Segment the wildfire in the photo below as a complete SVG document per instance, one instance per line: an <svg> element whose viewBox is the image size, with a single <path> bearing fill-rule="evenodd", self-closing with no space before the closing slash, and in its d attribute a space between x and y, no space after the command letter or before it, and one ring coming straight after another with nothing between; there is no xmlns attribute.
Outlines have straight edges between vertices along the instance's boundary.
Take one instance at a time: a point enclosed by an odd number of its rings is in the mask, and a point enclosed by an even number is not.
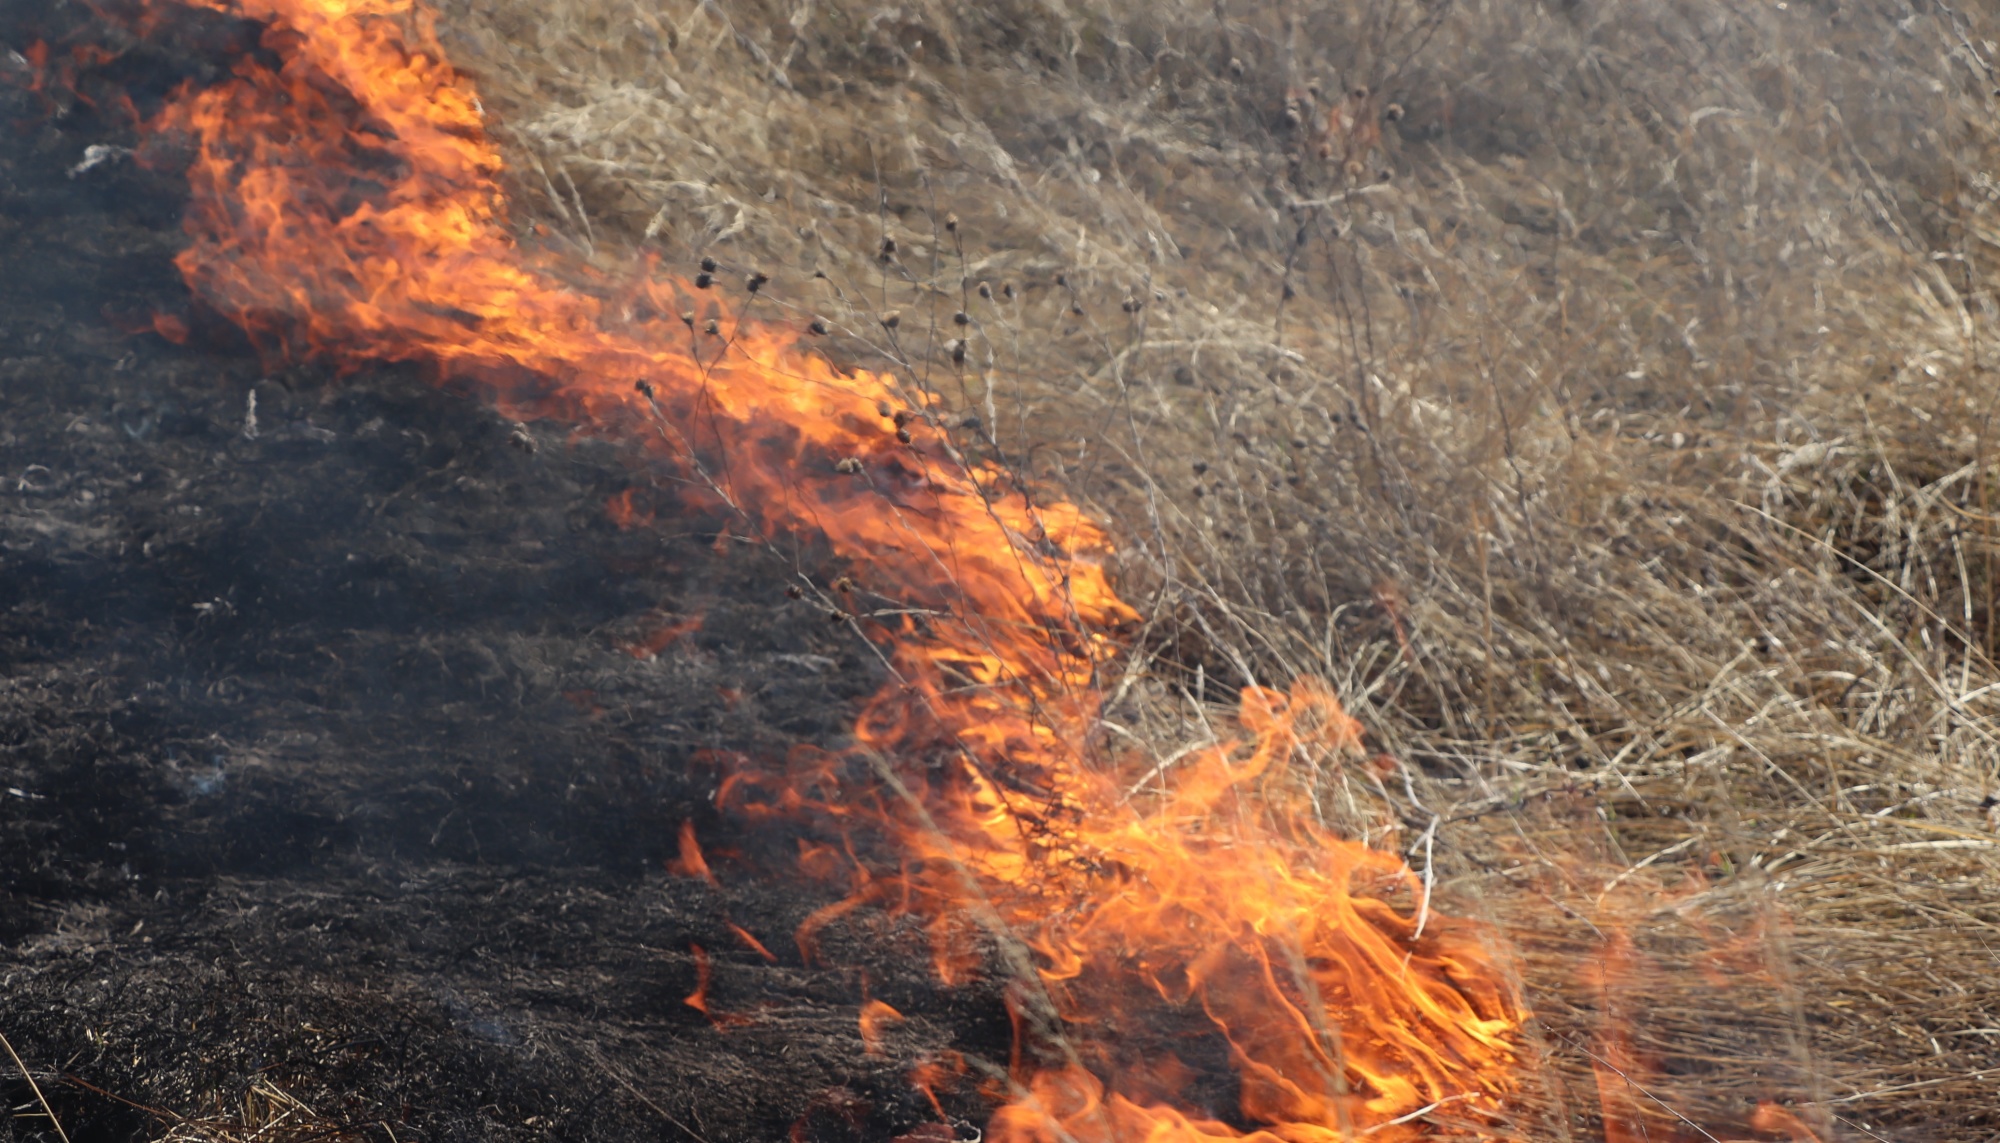
<svg viewBox="0 0 2000 1143"><path fill-rule="evenodd" d="M341 362L420 361L485 388L510 416L553 416L651 448L742 533L822 535L871 595L897 601L893 620L842 612L886 649L895 676L862 711L855 736L876 780L857 787L831 756L802 754L780 793L739 781L733 803L747 809L812 807L892 836L904 857L893 877L853 867L857 890L800 929L802 950L832 917L874 900L928 916L938 974L950 982L978 969L996 933L1019 945L1015 1006L1022 1042L991 1136L1004 1142L1249 1139L1295 1143L1374 1135L1385 1141L1479 1133L1516 1085L1519 1003L1466 929L1429 911L1428 894L1399 859L1319 826L1302 771L1360 760L1358 728L1321 684L1244 692L1240 735L1181 762L1157 792L1131 794L1087 755L1113 632L1136 617L1107 579L1108 536L1072 502L1033 495L1005 470L962 453L934 402L883 374L838 372L747 312L733 313L679 282L585 283L520 246L503 223L499 154L483 135L479 100L439 51L429 14L409 0L244 0L232 10L269 24L263 42L278 68L245 58L231 81L181 95L151 128L161 149L190 152L189 245L178 263L190 286L274 356L310 353ZM1187 1107L1178 1089L1188 1065L1138 1046L1151 1014L1200 1025L1239 1075L1235 1108ZM863 1038L876 1051L895 1010L874 1001L861 1014ZM713 879L690 828L681 836L680 873ZM849 858L802 842L802 865L824 874ZM695 946L698 986L686 1003L708 1013L709 956ZM645 522L628 494L611 509L623 525ZM668 625L642 648L654 654L684 631Z"/></svg>

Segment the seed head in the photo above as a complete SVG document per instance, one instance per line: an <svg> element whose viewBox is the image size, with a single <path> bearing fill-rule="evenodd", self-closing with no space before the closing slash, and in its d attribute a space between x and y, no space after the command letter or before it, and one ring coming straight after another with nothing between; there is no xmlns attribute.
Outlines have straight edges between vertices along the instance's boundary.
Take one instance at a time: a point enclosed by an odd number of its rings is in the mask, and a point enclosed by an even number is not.
<svg viewBox="0 0 2000 1143"><path fill-rule="evenodd" d="M713 284L713 274L707 271L704 271L696 275L694 282L695 286L700 289L707 289Z"/></svg>
<svg viewBox="0 0 2000 1143"><path fill-rule="evenodd" d="M900 324L901 316L899 311L890 310L881 314L879 318L882 325L889 329L896 329Z"/></svg>
<svg viewBox="0 0 2000 1143"><path fill-rule="evenodd" d="M803 590L798 586L794 584L787 586L785 590L786 597L795 600L803 597Z"/></svg>
<svg viewBox="0 0 2000 1143"><path fill-rule="evenodd" d="M842 459L836 463L835 470L839 473L846 475L860 474L863 470L863 462L857 457L850 456Z"/></svg>
<svg viewBox="0 0 2000 1143"><path fill-rule="evenodd" d="M968 325L970 321L969 315L963 311L953 313L952 320L954 324L962 327Z"/></svg>
<svg viewBox="0 0 2000 1143"><path fill-rule="evenodd" d="M745 283L746 290L751 293L757 293L769 280L769 276L761 272L752 272L747 277Z"/></svg>
<svg viewBox="0 0 2000 1143"><path fill-rule="evenodd" d="M882 242L878 256L879 261L886 265L894 260L898 248L894 237L885 237Z"/></svg>
<svg viewBox="0 0 2000 1143"><path fill-rule="evenodd" d="M1385 107L1383 114L1384 121L1395 122L1401 120L1405 114L1405 109L1401 104L1392 102Z"/></svg>
<svg viewBox="0 0 2000 1143"><path fill-rule="evenodd" d="M948 213L945 220L944 226L947 231L953 233L957 233L960 223L958 216L954 213Z"/></svg>
<svg viewBox="0 0 2000 1143"><path fill-rule="evenodd" d="M1232 57L1228 63L1228 69L1231 75L1236 78L1242 78L1246 71L1246 67L1243 61L1239 58Z"/></svg>
<svg viewBox="0 0 2000 1143"><path fill-rule="evenodd" d="M842 593L850 593L854 591L856 586L852 578L844 575L837 578L832 585L836 590Z"/></svg>
<svg viewBox="0 0 2000 1143"><path fill-rule="evenodd" d="M715 336L719 334L719 322L715 319L709 319L704 324L703 329L705 333L711 336Z"/></svg>
<svg viewBox="0 0 2000 1143"><path fill-rule="evenodd" d="M694 313L690 311L685 311L679 316L685 325L692 329L695 319Z"/></svg>
<svg viewBox="0 0 2000 1143"><path fill-rule="evenodd" d="M954 363L962 364L966 358L967 348L965 341L961 339L952 339L947 346L948 351Z"/></svg>
<svg viewBox="0 0 2000 1143"><path fill-rule="evenodd" d="M534 455L538 448L538 443L525 426L515 425L509 437L509 444L516 449L527 455Z"/></svg>
<svg viewBox="0 0 2000 1143"><path fill-rule="evenodd" d="M899 442L905 444L911 443L913 438L911 432L906 428L899 428L896 432L896 437Z"/></svg>
<svg viewBox="0 0 2000 1143"><path fill-rule="evenodd" d="M982 281L978 284L977 291L978 295L983 299L991 300L993 293L992 288L989 282Z"/></svg>
<svg viewBox="0 0 2000 1143"><path fill-rule="evenodd" d="M712 257L705 256L700 260L699 267L702 272L708 273L712 273L716 271L718 267L717 261Z"/></svg>
<svg viewBox="0 0 2000 1143"><path fill-rule="evenodd" d="M1016 289L1013 283L1009 282L1004 282L1001 288L1003 296L1007 299L1011 300L1016 297Z"/></svg>
<svg viewBox="0 0 2000 1143"><path fill-rule="evenodd" d="M807 327L809 332L814 335L823 336L828 333L828 328L825 322L819 319L814 319Z"/></svg>

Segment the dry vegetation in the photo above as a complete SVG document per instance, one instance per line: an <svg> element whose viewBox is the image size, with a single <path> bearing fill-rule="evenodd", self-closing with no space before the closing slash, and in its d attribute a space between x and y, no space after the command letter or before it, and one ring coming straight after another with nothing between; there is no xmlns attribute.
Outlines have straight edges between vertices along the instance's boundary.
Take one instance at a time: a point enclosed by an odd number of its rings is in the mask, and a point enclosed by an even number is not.
<svg viewBox="0 0 2000 1143"><path fill-rule="evenodd" d="M1214 719L1238 685L1312 672L1332 678L1403 772L1373 793L1452 905L1509 927L1552 1062L1547 1115L1522 1130L1563 1136L1595 1114L1587 1036L1608 1014L1652 1068L1644 1104L1739 1124L1757 1096L1786 1099L1823 1131L1990 1139L2000 1098L2000 1002L1994 971L2000 731L1993 380L1996 252L1994 93L2000 11L1895 0L1227 1L1005 0L975 5L847 0L451 0L441 19L447 45L478 77L516 170L518 201L561 242L613 263L644 247L677 269L704 255L774 275L764 316L833 326L825 352L882 365L981 416L992 447L1091 498L1119 525L1125 583L1152 615L1110 716L1118 733L1166 756Z"/></svg>

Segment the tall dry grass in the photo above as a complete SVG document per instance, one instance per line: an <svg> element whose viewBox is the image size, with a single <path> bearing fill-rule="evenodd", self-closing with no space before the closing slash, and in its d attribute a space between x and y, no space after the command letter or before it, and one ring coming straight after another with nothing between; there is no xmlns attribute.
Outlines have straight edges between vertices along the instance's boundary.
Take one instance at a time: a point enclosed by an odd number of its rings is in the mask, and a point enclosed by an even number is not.
<svg viewBox="0 0 2000 1143"><path fill-rule="evenodd" d="M605 263L650 250L673 266L706 255L773 275L764 316L833 327L816 352L881 366L981 417L987 448L1093 499L1120 528L1123 583L1149 614L1107 715L1108 739L1166 760L1223 718L1236 687L1310 673L1332 678L1399 769L1383 784L1341 773L1358 822L1386 820L1443 900L1507 930L1551 1077L1523 1134L1592 1133L1607 1028L1627 1028L1644 1115L1738 1124L1755 1098L1783 1099L1825 1134L1985 1140L2000 1120L2000 991L1995 982L2000 675L1994 668L2000 520L1993 444L1996 9L1929 2L1289 0L1278 2L719 0L453 0L443 8L448 48L477 75L512 159L523 225Z"/></svg>

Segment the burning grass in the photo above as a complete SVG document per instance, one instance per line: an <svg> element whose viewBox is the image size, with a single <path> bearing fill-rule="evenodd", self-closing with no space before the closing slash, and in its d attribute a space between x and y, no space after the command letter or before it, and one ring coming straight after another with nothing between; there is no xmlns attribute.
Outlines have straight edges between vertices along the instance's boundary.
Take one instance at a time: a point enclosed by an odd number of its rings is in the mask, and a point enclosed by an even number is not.
<svg viewBox="0 0 2000 1143"><path fill-rule="evenodd" d="M1538 1017L1525 1033L1535 1090L1463 1124L1434 1083L1369 1124L1549 1137L1690 1137L1708 1123L1770 1139L1892 1127L1941 1139L1989 1132L1996 996L1991 988L1994 570L1984 335L1992 319L1988 13L1870 6L1575 5L1556 11L1369 2L1226 8L1109 4L880 9L808 0L798 6L445 5L441 40L491 103L523 240L621 273L638 247L751 295L766 318L813 341L811 380L890 369L904 385L862 377L863 403L922 394L900 443L966 449L973 476L1067 489L1118 524L1117 579L1134 615L1091 578L1078 631L1130 618L1123 657L1028 650L1050 724L1101 727L1101 751L1145 780L1113 799L1044 742L1060 805L1096 828L1155 783L1200 782L1245 688L1325 677L1367 729L1370 749L1333 751L1296 791L1312 829L1408 855L1411 877L1385 890L1401 925L1447 909L1494 925L1503 974ZM574 367L627 383L637 351L595 343L511 359L550 374ZM432 357L454 325L485 354L486 310L432 306L416 338ZM1046 622L1057 573L1031 559L1029 618ZM1001 899L996 915L1044 956L1061 947ZM1096 532L1058 504L1063 546L1094 553ZM1008 724L991 752L1022 753L1044 724ZM574 331L600 315L580 300L537 329ZM864 620L851 583L823 595L836 618ZM450 178L477 182L497 168L470 146ZM688 312L695 353L731 319ZM225 309L253 310L238 282L209 283ZM938 587L907 567L885 599ZM981 649L939 636L954 665ZM959 825L992 811L975 789Z"/></svg>
<svg viewBox="0 0 2000 1143"><path fill-rule="evenodd" d="M1815 1127L1971 1138L1989 1132L1997 999L1990 983L1996 767L1992 394L1991 12L1878 4L1601 3L1548 8L1367 2L1264 5L635 5L571 1L527 9L447 4L443 23L493 103L525 206L571 246L607 260L634 246L764 271L793 321L825 323L836 359L888 363L979 418L1014 462L1090 496L1119 526L1122 577L1147 619L1106 712L1107 742L1170 770L1224 720L1236 687L1308 676L1331 678L1395 770L1330 776L1329 816L1400 823L1393 837L1440 896L1513 932L1521 978L1569 1088L1554 1093L1548 1130L1600 1113L1589 1088L1611 1068L1589 1036L1629 1025L1639 1130L1685 1132L1674 1112L1742 1121L1757 1098L1789 1098ZM1577 972L1619 946L1628 1001Z"/></svg>

